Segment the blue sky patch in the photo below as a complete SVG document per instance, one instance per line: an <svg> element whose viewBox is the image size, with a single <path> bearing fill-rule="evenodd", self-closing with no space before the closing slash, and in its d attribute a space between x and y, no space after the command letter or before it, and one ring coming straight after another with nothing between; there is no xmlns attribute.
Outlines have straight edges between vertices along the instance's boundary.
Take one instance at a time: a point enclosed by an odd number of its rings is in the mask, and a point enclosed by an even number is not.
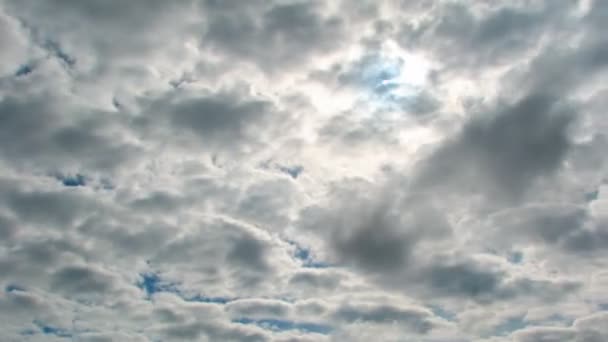
<svg viewBox="0 0 608 342"><path fill-rule="evenodd" d="M116 187L115 186L111 181L111 180L105 178L101 178L99 182L102 189L107 190L112 190Z"/></svg>
<svg viewBox="0 0 608 342"><path fill-rule="evenodd" d="M62 338L68 338L72 337L72 334L66 330L61 328L51 326L43 323L39 321L36 320L32 322L40 329L40 332L46 335L51 335Z"/></svg>
<svg viewBox="0 0 608 342"><path fill-rule="evenodd" d="M376 110L400 111L415 112L432 110L436 105L432 99L421 95L426 80L427 66L422 63L420 59L414 56L403 56L388 52L379 52L366 55L356 62L339 78L341 82L358 88L363 91L363 102L371 103Z"/></svg>
<svg viewBox="0 0 608 342"><path fill-rule="evenodd" d="M24 288L17 285L11 284L10 284L5 287L5 292L9 293L13 292L18 291L24 292L25 290Z"/></svg>
<svg viewBox="0 0 608 342"><path fill-rule="evenodd" d="M519 264L523 262L524 257L523 253L519 251L515 251L508 254L507 260L511 263L515 264Z"/></svg>
<svg viewBox="0 0 608 342"><path fill-rule="evenodd" d="M76 59L65 52L57 42L51 40L47 40L44 45L44 47L52 53L64 63L65 65L69 67L73 67L76 63Z"/></svg>
<svg viewBox="0 0 608 342"><path fill-rule="evenodd" d="M593 201L598 199L599 192L598 190L594 190L596 191L592 191L587 193L586 192L584 196L586 201L589 202Z"/></svg>
<svg viewBox="0 0 608 342"><path fill-rule="evenodd" d="M173 283L162 280L160 276L157 273L149 272L140 274L141 279L136 285L145 292L148 299L152 297L156 293L163 292L167 292L175 294L184 300L184 301L222 304L225 304L235 299L224 297L212 297L199 294L191 296L185 294L181 291L176 283Z"/></svg>
<svg viewBox="0 0 608 342"><path fill-rule="evenodd" d="M377 95L384 95L388 93L398 86L396 80L400 75L403 62L400 58L389 58L378 55L371 55L363 58L355 67L355 72L360 73L355 78L360 86L370 90Z"/></svg>
<svg viewBox="0 0 608 342"><path fill-rule="evenodd" d="M292 166L279 166L278 169L282 172L287 174L292 178L296 180L299 176L304 170L303 166L299 165L296 165Z"/></svg>
<svg viewBox="0 0 608 342"><path fill-rule="evenodd" d="M330 267L330 264L324 262L318 261L313 259L311 255L310 249L303 247L292 241L290 243L294 245L296 249L294 253L294 257L302 262L302 267L313 268L325 268Z"/></svg>
<svg viewBox="0 0 608 342"><path fill-rule="evenodd" d="M17 77L25 76L29 74L33 71L33 69L30 65L24 64L25 65L21 65L17 70L14 75Z"/></svg>
<svg viewBox="0 0 608 342"><path fill-rule="evenodd" d="M451 322L455 321L456 317L457 316L453 313L437 305L431 305L429 307L434 314L446 320Z"/></svg>
<svg viewBox="0 0 608 342"><path fill-rule="evenodd" d="M175 284L162 281L158 274L154 273L144 273L140 274L141 280L137 285L143 290L144 290L148 298L159 292L163 292L180 293Z"/></svg>
<svg viewBox="0 0 608 342"><path fill-rule="evenodd" d="M58 175L57 178L60 182L61 181L64 186L71 187L85 186L86 184L86 179L83 175L79 174L76 174L72 176L70 175Z"/></svg>

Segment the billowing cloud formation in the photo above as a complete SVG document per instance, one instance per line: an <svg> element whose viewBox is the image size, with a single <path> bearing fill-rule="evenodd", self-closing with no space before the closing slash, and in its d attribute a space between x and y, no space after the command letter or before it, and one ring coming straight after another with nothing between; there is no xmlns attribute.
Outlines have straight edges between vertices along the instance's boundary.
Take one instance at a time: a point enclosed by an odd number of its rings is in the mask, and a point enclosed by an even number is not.
<svg viewBox="0 0 608 342"><path fill-rule="evenodd" d="M0 0L0 341L319 341L598 342L608 340L608 275L605 264L608 238L606 99L608 5L602 0L466 1L375 1L90 0Z"/></svg>

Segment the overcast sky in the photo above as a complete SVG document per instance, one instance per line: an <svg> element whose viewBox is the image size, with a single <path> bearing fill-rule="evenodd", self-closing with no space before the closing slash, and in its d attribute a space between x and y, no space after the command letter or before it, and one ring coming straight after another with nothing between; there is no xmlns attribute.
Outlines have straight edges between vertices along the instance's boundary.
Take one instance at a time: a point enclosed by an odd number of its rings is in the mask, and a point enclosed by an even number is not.
<svg viewBox="0 0 608 342"><path fill-rule="evenodd" d="M125 342L212 341L608 342L608 143L607 132L608 0L542 0L476 1L454 0L328 0L0 0L0 341L36 341Z"/></svg>

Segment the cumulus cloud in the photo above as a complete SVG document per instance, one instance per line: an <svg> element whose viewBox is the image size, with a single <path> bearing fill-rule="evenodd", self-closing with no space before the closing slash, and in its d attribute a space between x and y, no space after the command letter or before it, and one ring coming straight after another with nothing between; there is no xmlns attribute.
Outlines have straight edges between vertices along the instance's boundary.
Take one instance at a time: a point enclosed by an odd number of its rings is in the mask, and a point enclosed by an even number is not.
<svg viewBox="0 0 608 342"><path fill-rule="evenodd" d="M0 0L0 340L5 341L324 341L525 342L558 341L596 342L608 340L605 258L608 241L605 79L608 62L605 33L608 7L604 1L514 1L482 2L448 1L239 1L225 0L142 1Z"/></svg>
<svg viewBox="0 0 608 342"><path fill-rule="evenodd" d="M425 191L443 183L450 187L461 187L460 191L468 191L479 192L489 197L510 199L521 196L540 177L548 177L560 167L571 145L566 131L572 119L570 109L549 96L533 94L513 104L497 105L496 113L484 113L467 123L455 140L449 140L430 157L420 171L419 187Z"/></svg>

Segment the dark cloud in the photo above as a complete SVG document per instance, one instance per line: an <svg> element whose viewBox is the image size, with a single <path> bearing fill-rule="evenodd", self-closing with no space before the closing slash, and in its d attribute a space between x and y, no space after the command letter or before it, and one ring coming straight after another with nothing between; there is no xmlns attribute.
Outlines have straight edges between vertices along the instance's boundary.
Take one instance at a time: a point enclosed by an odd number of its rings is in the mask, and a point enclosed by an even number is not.
<svg viewBox="0 0 608 342"><path fill-rule="evenodd" d="M417 289L429 297L464 298L470 299L485 305L495 302L502 302L525 298L536 301L549 303L556 300L563 299L580 291L581 283L576 281L537 278L529 276L517 276L499 264L492 262L471 259L467 260L460 260L455 256L447 256L445 257L437 257L424 266L409 275L412 279L410 287Z"/></svg>
<svg viewBox="0 0 608 342"><path fill-rule="evenodd" d="M465 124L461 132L455 138L446 140L427 160L422 162L415 188L420 189L431 189L444 186L466 192L470 191L484 194L489 197L510 200L520 197L532 186L539 177L550 177L560 168L572 145L568 133L569 126L573 119L572 108L553 96L538 94L532 94L514 103L498 104L493 112L483 114L475 117Z"/></svg>
<svg viewBox="0 0 608 342"><path fill-rule="evenodd" d="M100 270L89 267L81 266L69 266L56 271L52 276L52 286L55 290L69 294L98 293L106 292L112 290L115 280L107 273Z"/></svg>
<svg viewBox="0 0 608 342"><path fill-rule="evenodd" d="M599 76L604 74L608 63L608 52L605 47L605 38L599 33L606 23L593 20L601 15L603 6L600 1L593 1L585 20L580 23L580 32L584 37L574 46L566 44L549 45L525 65L518 68L513 68L512 75L508 75L506 85L515 91L519 88L526 91L542 89L546 92L565 97L571 96L582 84L592 84Z"/></svg>
<svg viewBox="0 0 608 342"><path fill-rule="evenodd" d="M65 169L112 170L135 158L138 148L124 141L117 134L112 134L113 123L103 120L104 113L90 112L86 115L76 113L86 109L65 107L60 102L68 100L49 96L35 96L23 98L12 96L4 97L0 103L0 156L6 164L18 166L34 167L43 172L60 172Z"/></svg>
<svg viewBox="0 0 608 342"><path fill-rule="evenodd" d="M514 209L504 212L496 214L492 219L492 226L500 229L501 233L508 232L512 234L509 240L521 238L533 238L542 240L548 243L556 243L562 238L581 228L589 218L585 208L571 205L535 205L529 207Z"/></svg>
<svg viewBox="0 0 608 342"><path fill-rule="evenodd" d="M17 192L7 193L7 205L18 217L22 218L22 223L29 222L35 224L44 226L48 229L55 227L62 229L70 228L77 218L82 217L83 213L88 210L92 210L95 206L86 196L67 192L48 192L44 191L36 192L27 192L15 191Z"/></svg>
<svg viewBox="0 0 608 342"><path fill-rule="evenodd" d="M228 99L196 99L190 102L180 103L175 107L171 119L172 123L180 129L187 129L191 130L202 139L208 138L211 142L215 139L232 139L237 140L243 137L245 129L248 123L254 123L262 119L267 110L264 102L247 102L243 104L235 104L234 100Z"/></svg>
<svg viewBox="0 0 608 342"><path fill-rule="evenodd" d="M2 215L1 217L0 215L0 236L1 240L5 241L9 241L10 240L14 237L17 232L17 225L15 221L10 218L6 217Z"/></svg>
<svg viewBox="0 0 608 342"><path fill-rule="evenodd" d="M336 236L333 243L339 256L347 263L352 263L366 269L374 271L385 270L392 270L402 268L407 263L412 248L410 239L406 236L398 232L398 227L392 226L390 222L390 217L382 216L382 213L372 213L370 217L366 219L363 227L349 227L346 233L336 233L348 235L346 236ZM355 231L350 232L351 229Z"/></svg>
<svg viewBox="0 0 608 342"><path fill-rule="evenodd" d="M8 281L38 282L55 266L74 260L78 260L87 255L86 249L76 245L72 239L48 236L43 237L24 239L19 245L12 244L2 250L2 260L0 260L0 268L3 272L2 278Z"/></svg>
<svg viewBox="0 0 608 342"><path fill-rule="evenodd" d="M204 294L212 297L221 296L240 296L250 292L261 291L272 284L271 278L276 281L277 273L292 262L280 242L274 239L265 232L259 231L252 227L220 220L201 221L183 231L179 236L163 244L156 253L151 253L149 259L150 263L160 270L168 273L168 281L179 283L185 283L182 289L184 293L200 294L201 289L194 284L205 284ZM190 272L195 272L193 277L182 278ZM232 293L236 290L241 291L237 294ZM191 262L197 260L196 264Z"/></svg>
<svg viewBox="0 0 608 342"><path fill-rule="evenodd" d="M247 237L235 241L227 256L229 261L253 270L264 272L268 269L268 265L266 263L266 246L255 238Z"/></svg>
<svg viewBox="0 0 608 342"><path fill-rule="evenodd" d="M501 243L507 245L515 243L522 245L535 244L544 244L553 248L560 248L567 252L590 256L597 255L603 251L608 243L608 234L606 230L606 223L603 219L594 217L585 207L572 205L533 205L526 207L509 210L498 214L493 217L490 224L494 227L495 233L500 235L509 234Z"/></svg>
<svg viewBox="0 0 608 342"><path fill-rule="evenodd" d="M136 130L142 134L142 138L153 141L163 140L169 141L177 147L206 151L210 154L217 153L253 153L288 130L293 119L290 113L280 112L271 100L252 95L246 90L237 89L232 91L205 91L197 94L190 91L177 91L152 100L146 99L142 100L145 114L136 118L133 123ZM176 139L172 138L177 135Z"/></svg>
<svg viewBox="0 0 608 342"><path fill-rule="evenodd" d="M332 198L336 207L334 212L330 209L310 208L303 212L303 228L314 229L316 234L328 237L330 250L340 263L361 269L375 281L388 288L397 288L405 292L416 291L425 296L438 297L468 298L484 303L509 300L514 298L530 296L547 301L576 292L581 285L576 282L557 282L523 277L513 277L501 264L482 262L434 251L444 238L448 238L452 232L449 223L441 217L441 213L428 204L423 197L414 197L403 200L387 197L381 200L365 191L366 187L350 185L342 189L343 193ZM320 282L319 276L298 274L291 280L299 285L312 283L318 286L329 286L335 283ZM568 223L555 217L555 221L569 227ZM384 196L392 194L395 189L391 188ZM552 223L547 223L547 229L553 229Z"/></svg>
<svg viewBox="0 0 608 342"><path fill-rule="evenodd" d="M238 4L220 5L212 1L207 1L205 8L209 21L207 29L201 41L202 46L210 43L217 47L220 52L224 52L241 60L249 61L265 70L272 70L280 66L288 66L305 62L316 54L326 53L341 46L344 35L343 20L335 16L327 15L322 3L313 1L278 4L262 3L256 7L251 4Z"/></svg>
<svg viewBox="0 0 608 342"><path fill-rule="evenodd" d="M574 3L562 1L539 1L527 5L516 2L508 4L488 4L477 6L456 2L436 3L429 16L416 25L409 22L401 25L398 39L405 47L430 51L448 65L446 72L468 70L472 72L481 68L516 62L536 47L548 32L558 34L567 28L569 16L575 10Z"/></svg>
<svg viewBox="0 0 608 342"><path fill-rule="evenodd" d="M334 213L323 209L309 209L303 213L303 217L314 220L310 222L303 221L303 228L316 229L316 233L329 238L329 247L340 263L361 269L375 281L388 288L397 288L407 293L408 289L429 297L468 298L483 303L510 300L514 298L531 297L544 301L562 298L580 289L580 283L573 281L550 281L542 278L516 277L502 265L495 262L483 262L435 251L433 245L441 246L441 240L450 236L451 231L448 223L440 218L440 213L416 197L401 202L386 198L382 206L374 208L367 199L361 199L351 189L344 192L345 197L337 196L332 200L348 199L348 204L340 204ZM531 233L531 229L538 229L545 238L551 238L550 229L561 229L554 224L560 224L566 229L571 229L569 222L549 215L545 227L524 224L517 236ZM318 286L330 286L321 283L317 276L298 274L291 281L300 284L314 283ZM577 223L575 215L572 222ZM364 191L362 187L356 191Z"/></svg>
<svg viewBox="0 0 608 342"><path fill-rule="evenodd" d="M94 250L103 254L108 250L113 250L113 256L105 256L111 259L115 256L133 261L140 260L144 260L154 254L150 251L155 251L166 244L173 234L176 229L174 226L160 222L150 223L140 220L135 220L128 217L124 217L120 220L111 222L104 220L105 214L93 214L76 227L79 234L82 234L84 240L95 241Z"/></svg>
<svg viewBox="0 0 608 342"><path fill-rule="evenodd" d="M326 237L332 254L339 262L360 268L371 273L388 274L402 271L408 267L412 253L417 243L424 238L439 237L443 234L449 234L451 229L440 213L422 198L400 198L398 193L387 190L378 191L368 184L355 182L351 184L346 182L338 186L327 208L308 208L302 214L302 229L312 229L316 233Z"/></svg>
<svg viewBox="0 0 608 342"><path fill-rule="evenodd" d="M146 74L145 65L128 65L122 62L137 60L144 61L148 57L163 56L157 49L161 46L165 46L165 51L174 50L178 47L169 48L170 41L161 38L167 38L172 34L186 34L184 27L191 17L187 15L193 12L194 1L187 0L176 3L168 3L161 1L134 1L127 4L117 1L93 1L85 3L69 0L59 0L42 3L34 1L11 1L4 2L6 10L11 16L18 18L36 44L52 52L60 59L73 61L69 66L82 72L85 77L96 77L116 70L130 73L130 75L122 74L126 79L138 72ZM75 27L86 29L86 33L81 30L74 30Z"/></svg>
<svg viewBox="0 0 608 342"><path fill-rule="evenodd" d="M428 280L429 284L439 292L449 296L482 297L486 295L495 295L500 285L502 275L495 271L486 269L482 266L475 265L474 263L461 263L447 264L437 263L430 267L424 275Z"/></svg>

